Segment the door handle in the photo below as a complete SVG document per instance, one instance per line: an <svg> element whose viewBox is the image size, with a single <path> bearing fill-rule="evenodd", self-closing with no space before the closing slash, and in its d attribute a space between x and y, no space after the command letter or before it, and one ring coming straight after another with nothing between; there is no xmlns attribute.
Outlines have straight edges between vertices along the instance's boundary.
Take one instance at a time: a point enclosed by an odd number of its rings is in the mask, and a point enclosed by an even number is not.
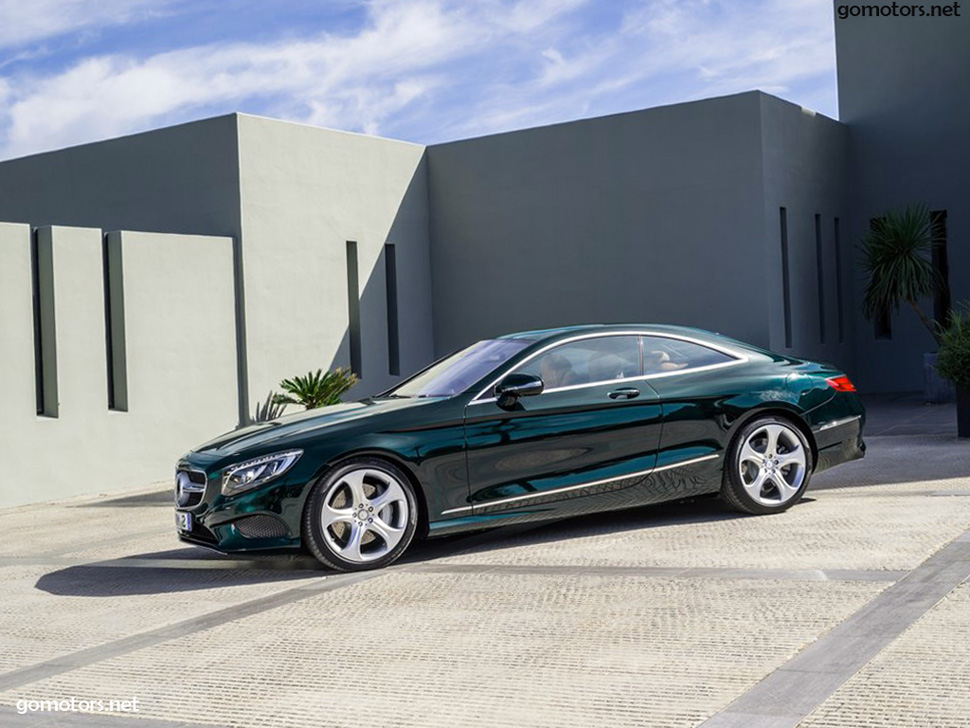
<svg viewBox="0 0 970 728"><path fill-rule="evenodd" d="M640 393L638 389L631 387L627 387L623 388L619 388L609 392L608 396L612 399L632 399L638 397Z"/></svg>

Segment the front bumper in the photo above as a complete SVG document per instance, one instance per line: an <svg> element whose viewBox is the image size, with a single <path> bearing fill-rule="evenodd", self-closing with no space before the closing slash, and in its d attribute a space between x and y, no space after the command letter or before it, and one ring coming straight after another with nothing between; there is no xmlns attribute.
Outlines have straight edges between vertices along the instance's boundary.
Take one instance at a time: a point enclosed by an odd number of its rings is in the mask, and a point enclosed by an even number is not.
<svg viewBox="0 0 970 728"><path fill-rule="evenodd" d="M179 492L176 493L176 509L191 515L191 528L187 530L176 528L179 539L184 542L217 550L224 553L273 550L300 548L300 527L306 483L289 480L285 476L281 480L242 494L230 497L223 496L221 492L222 471L208 472L203 466L183 460L179 463L177 472L190 471L205 473L207 479L200 499L187 499L188 505L178 506Z"/></svg>

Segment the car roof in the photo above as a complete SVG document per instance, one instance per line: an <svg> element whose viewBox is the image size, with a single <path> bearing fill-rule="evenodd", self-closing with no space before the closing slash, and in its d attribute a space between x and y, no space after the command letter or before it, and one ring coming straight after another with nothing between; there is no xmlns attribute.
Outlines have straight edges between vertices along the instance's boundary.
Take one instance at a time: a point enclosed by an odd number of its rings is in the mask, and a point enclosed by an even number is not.
<svg viewBox="0 0 970 728"><path fill-rule="evenodd" d="M534 341L551 340L588 333L607 333L619 331L627 331L642 334L676 334L711 339L721 338L719 334L698 328L676 325L633 323L629 324L587 324L552 328L511 333L497 338L506 339L525 339Z"/></svg>

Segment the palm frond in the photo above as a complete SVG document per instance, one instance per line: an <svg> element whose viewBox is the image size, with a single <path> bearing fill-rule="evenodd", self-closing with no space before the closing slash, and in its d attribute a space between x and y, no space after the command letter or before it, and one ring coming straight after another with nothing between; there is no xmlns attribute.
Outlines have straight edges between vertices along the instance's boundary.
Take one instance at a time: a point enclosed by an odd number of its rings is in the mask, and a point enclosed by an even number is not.
<svg viewBox="0 0 970 728"><path fill-rule="evenodd" d="M940 283L939 276L934 270L930 261L934 238L932 218L926 205L911 205L901 210L891 210L882 217L873 221L870 231L862 240L862 267L868 275L868 281L863 295L862 310L867 319L872 320L887 311L897 311L903 302L912 306L936 339L939 334L936 324L924 315L919 305L920 299L934 292Z"/></svg>
<svg viewBox="0 0 970 728"><path fill-rule="evenodd" d="M292 402L279 402L280 395L271 391L263 403L257 403L255 413L253 419L254 422L265 422L276 419L282 415L286 405Z"/></svg>
<svg viewBox="0 0 970 728"><path fill-rule="evenodd" d="M286 394L276 394L273 401L277 404L295 404L302 405L308 410L340 403L341 395L357 383L358 377L350 371L339 367L334 370L325 372L321 369L303 375L282 380L279 386Z"/></svg>

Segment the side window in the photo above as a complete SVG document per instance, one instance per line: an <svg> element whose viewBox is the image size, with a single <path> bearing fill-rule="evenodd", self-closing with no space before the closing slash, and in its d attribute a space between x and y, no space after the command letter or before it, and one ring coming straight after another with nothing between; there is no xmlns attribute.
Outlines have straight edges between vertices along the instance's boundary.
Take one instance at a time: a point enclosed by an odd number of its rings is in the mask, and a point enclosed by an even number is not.
<svg viewBox="0 0 970 728"><path fill-rule="evenodd" d="M535 358L517 371L542 377L546 390L564 387L640 376L639 345L637 336L620 335L599 337L579 340L556 347Z"/></svg>
<svg viewBox="0 0 970 728"><path fill-rule="evenodd" d="M651 375L714 365L734 361L734 357L702 345L677 339L655 336L643 336L643 347L644 375Z"/></svg>

